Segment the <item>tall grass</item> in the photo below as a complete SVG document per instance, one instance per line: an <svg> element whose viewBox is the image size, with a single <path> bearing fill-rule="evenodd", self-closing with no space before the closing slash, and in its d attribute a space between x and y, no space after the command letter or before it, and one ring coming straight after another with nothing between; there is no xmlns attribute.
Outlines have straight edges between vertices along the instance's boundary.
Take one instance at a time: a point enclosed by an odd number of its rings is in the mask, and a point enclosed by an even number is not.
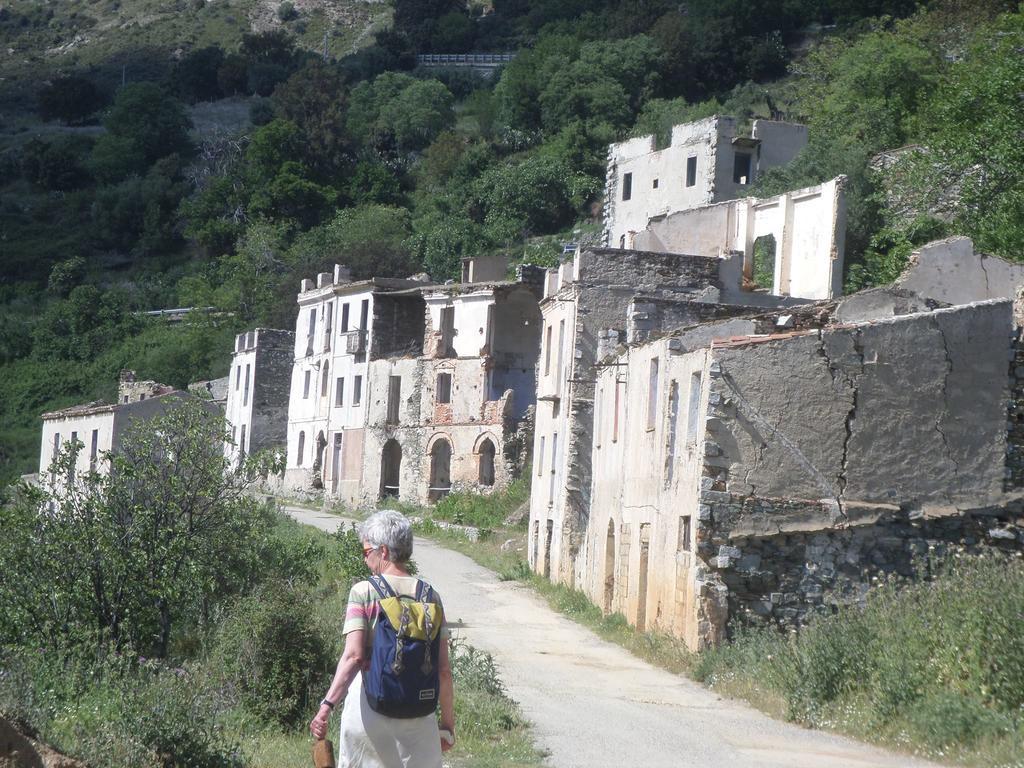
<svg viewBox="0 0 1024 768"><path fill-rule="evenodd" d="M433 519L490 530L504 526L506 519L529 499L530 487L527 479L521 478L512 482L507 488L487 495L471 492L454 492L443 498L426 513Z"/></svg>
<svg viewBox="0 0 1024 768"><path fill-rule="evenodd" d="M951 759L974 765L1024 766L1024 562L1019 558L988 557L950 560L932 580L910 583L894 580L882 583L870 592L864 608L847 608L834 615L813 620L797 634L782 635L771 629L742 633L731 643L701 655L693 674L714 690L743 697L805 725L835 729L932 757Z"/></svg>

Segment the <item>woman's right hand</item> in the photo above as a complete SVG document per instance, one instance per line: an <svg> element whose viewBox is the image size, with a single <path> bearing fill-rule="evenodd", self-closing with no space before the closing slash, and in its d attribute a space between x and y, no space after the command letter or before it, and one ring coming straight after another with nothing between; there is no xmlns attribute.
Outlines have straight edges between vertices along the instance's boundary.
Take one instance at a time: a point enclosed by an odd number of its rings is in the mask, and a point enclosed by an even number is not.
<svg viewBox="0 0 1024 768"><path fill-rule="evenodd" d="M310 723L310 732L313 737L318 740L322 739L326 736L329 718L331 712L330 708L322 704L317 714Z"/></svg>

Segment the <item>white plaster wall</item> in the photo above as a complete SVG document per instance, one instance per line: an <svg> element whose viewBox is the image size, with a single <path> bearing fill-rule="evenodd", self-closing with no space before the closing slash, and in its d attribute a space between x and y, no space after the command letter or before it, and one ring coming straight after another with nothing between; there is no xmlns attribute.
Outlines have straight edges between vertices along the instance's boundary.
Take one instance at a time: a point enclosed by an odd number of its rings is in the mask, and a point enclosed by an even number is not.
<svg viewBox="0 0 1024 768"><path fill-rule="evenodd" d="M299 312L296 324L296 359L293 367L289 399L285 485L294 488L307 488L312 479L311 469L315 458L316 437L322 432L327 442L322 469L324 473L324 486L330 493L332 485L326 471L333 452L333 435L341 430L362 428L366 422L366 403L371 387L367 374L366 354L361 356L362 362L357 362L356 356L347 353L342 325L343 305L349 305L348 332L360 328L362 300L369 300L365 349L369 351L372 340L373 294L370 285L354 290L348 283L309 291L299 295ZM310 313L315 309L317 318L313 339L313 354L306 355ZM356 375L362 376L362 396L359 406L353 402ZM337 382L340 377L345 379L344 404L337 406ZM298 455L299 432L305 435L301 464ZM303 397L307 370L311 378L309 397ZM323 393L323 379L325 366L328 372L327 392ZM327 306L332 308L330 314L330 332L328 337Z"/></svg>
<svg viewBox="0 0 1024 768"><path fill-rule="evenodd" d="M692 533L696 526L698 489L703 457L707 391L707 349L679 355L665 339L632 348L616 361L624 365L606 367L599 376L595 405L594 466L591 512L585 548L588 554L582 588L603 610L623 613L631 624L636 624L643 608L646 629L656 628L684 638L694 648L696 644L695 560ZM658 358L658 375L653 423L648 420L651 359ZM641 537L646 525L648 542L647 591L640 593ZM691 517L691 540L684 544L679 541L681 516ZM700 387L696 392L697 411L690 413L691 389L694 373L700 373ZM674 420L668 403L674 382L677 394ZM613 558L608 558L609 522L614 530ZM617 436L615 396L616 386L619 390ZM673 421L675 433L674 447L669 447ZM609 578L614 586L614 596L609 601ZM690 420L694 421L693 437L688 436Z"/></svg>
<svg viewBox="0 0 1024 768"><path fill-rule="evenodd" d="M426 298L429 327L436 332L441 326L441 312L444 307L453 307L455 334L453 343L456 357L478 357L489 342L488 309L495 302L493 291L489 289L474 293L451 296L442 294L431 296Z"/></svg>
<svg viewBox="0 0 1024 768"><path fill-rule="evenodd" d="M646 250L720 257L737 251L745 253L749 270L755 239L772 234L776 242L775 270L772 294L814 300L831 298L840 295L845 244L845 177L838 177L820 185L792 191L770 198L746 198L679 212L650 221L646 230L636 237L637 246ZM741 286L726 284L722 290L735 291Z"/></svg>
<svg viewBox="0 0 1024 768"><path fill-rule="evenodd" d="M671 144L663 150L654 150L654 136L633 139L611 146L609 152L609 173L614 175L611 186L614 190L615 199L609 202L614 215L608 223L608 246L618 247L624 235L626 248L633 248L632 233L642 232L652 217L711 203L714 195L714 150L718 137L718 118L712 118L673 127ZM696 183L692 186L686 187L686 167L689 156L697 156ZM632 174L631 199L622 200L623 180L626 173ZM653 185L655 178L659 181L656 189Z"/></svg>
<svg viewBox="0 0 1024 768"><path fill-rule="evenodd" d="M90 470L90 451L93 430L97 430L97 454L96 471L106 475L110 468L102 455L112 449L114 436L115 414L111 409L100 413L78 416L48 418L43 420L39 469L40 480L48 478L51 464L55 458L54 447L54 436L59 435L59 450L64 447L71 438L72 432L77 432L77 440L83 444L76 461L75 470L76 474L84 474Z"/></svg>
<svg viewBox="0 0 1024 768"><path fill-rule="evenodd" d="M736 135L736 121L732 118L716 116L673 127L670 146L656 151L653 135L610 145L608 176L606 183L607 239L609 247L650 248L650 243L642 244L641 234L653 218L736 198L743 188L753 183L761 171L790 162L807 143L807 128L801 125L772 121L753 121L752 138L761 142L755 146L733 145L732 140ZM750 175L745 185L732 181L737 152L751 155ZM686 164L690 156L697 157L696 179L694 186L686 187ZM622 200L623 179L626 173L632 174L631 199ZM692 251L679 250L673 252L688 253Z"/></svg>
<svg viewBox="0 0 1024 768"><path fill-rule="evenodd" d="M233 435L233 441L225 444L225 455L233 465L237 464L243 451L249 453L249 443L252 431L252 418L256 371L256 347L233 353L229 377L228 395L225 408L225 417L228 431ZM249 366L248 398L245 397L246 385L246 366ZM246 445L241 445L241 433L244 424L246 435Z"/></svg>
<svg viewBox="0 0 1024 768"><path fill-rule="evenodd" d="M754 120L752 126L751 137L761 140L759 170L787 164L793 160L806 145L808 141L808 128L804 125L780 121L760 120Z"/></svg>
<svg viewBox="0 0 1024 768"><path fill-rule="evenodd" d="M530 563L538 573L542 573L545 547L550 546L550 574L561 573L562 532L566 503L566 491L564 482L570 437L568 433L568 414L572 408L571 389L566 382L575 375L573 356L577 304L574 289L571 285L541 305L542 319L541 352L538 362L537 404L534 436L531 498L528 548ZM562 369L558 367L559 327L564 320L565 332L562 341ZM552 523L551 542L545 537L546 525L549 519ZM557 454L551 451L557 434ZM547 330L550 326L552 331L549 343Z"/></svg>

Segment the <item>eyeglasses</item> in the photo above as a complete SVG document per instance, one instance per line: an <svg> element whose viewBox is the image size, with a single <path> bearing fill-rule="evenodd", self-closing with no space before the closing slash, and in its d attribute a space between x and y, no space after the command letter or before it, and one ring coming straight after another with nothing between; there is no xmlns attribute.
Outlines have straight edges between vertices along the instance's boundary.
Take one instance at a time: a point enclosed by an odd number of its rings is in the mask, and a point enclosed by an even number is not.
<svg viewBox="0 0 1024 768"><path fill-rule="evenodd" d="M369 547L363 546L363 553L364 559L368 557L371 552L375 551L379 547Z"/></svg>

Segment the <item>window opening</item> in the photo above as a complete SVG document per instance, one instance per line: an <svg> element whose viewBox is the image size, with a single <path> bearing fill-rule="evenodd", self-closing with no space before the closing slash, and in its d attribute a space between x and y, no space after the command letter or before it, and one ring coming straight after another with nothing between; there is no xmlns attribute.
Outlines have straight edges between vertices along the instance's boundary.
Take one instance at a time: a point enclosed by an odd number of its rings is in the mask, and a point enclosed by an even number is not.
<svg viewBox="0 0 1024 768"><path fill-rule="evenodd" d="M689 397L688 402L687 427L687 444L693 447L697 442L699 431L698 419L700 410L701 388L701 372L694 372L691 376Z"/></svg>
<svg viewBox="0 0 1024 768"><path fill-rule="evenodd" d="M655 357L650 360L649 377L649 384L647 408L646 429L653 430L656 424L658 399L659 377L659 358Z"/></svg>
<svg viewBox="0 0 1024 768"><path fill-rule="evenodd" d="M740 152L736 152L735 155L733 175L733 182L742 185L747 185L751 183L751 161L752 157L750 153Z"/></svg>
<svg viewBox="0 0 1024 768"><path fill-rule="evenodd" d="M632 173L624 173L622 181L622 200L626 201L631 199L632 177Z"/></svg>
<svg viewBox="0 0 1024 768"><path fill-rule="evenodd" d="M355 375L354 380L352 405L357 406L361 405L362 383L362 375Z"/></svg>
<svg viewBox="0 0 1024 768"><path fill-rule="evenodd" d="M389 383L388 403L386 421L388 424L395 425L399 423L399 412L401 396L401 376L389 376Z"/></svg>
<svg viewBox="0 0 1024 768"><path fill-rule="evenodd" d="M697 156L692 156L687 158L685 187L691 187L695 186L696 182L697 160Z"/></svg>
<svg viewBox="0 0 1024 768"><path fill-rule="evenodd" d="M493 486L495 481L495 457L496 451L493 443L490 439L486 439L480 444L479 455L479 465L478 480L480 485L485 486Z"/></svg>
<svg viewBox="0 0 1024 768"><path fill-rule="evenodd" d="M448 373L441 373L437 375L436 384L436 395L435 399L437 404L446 404L451 402L451 392L452 376Z"/></svg>

